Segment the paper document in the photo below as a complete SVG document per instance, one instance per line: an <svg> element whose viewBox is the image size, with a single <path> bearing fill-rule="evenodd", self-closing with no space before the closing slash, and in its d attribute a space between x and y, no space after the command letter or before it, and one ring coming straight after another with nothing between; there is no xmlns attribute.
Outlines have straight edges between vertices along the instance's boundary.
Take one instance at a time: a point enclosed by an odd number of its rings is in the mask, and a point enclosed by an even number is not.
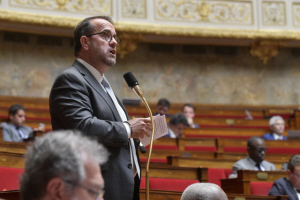
<svg viewBox="0 0 300 200"><path fill-rule="evenodd" d="M153 118L155 130L154 131L154 140L155 140L163 136L168 134L168 129L166 121L166 119L165 115L159 115L159 114L153 117ZM142 141L143 146L146 146L150 144L151 137L147 137L145 134L143 139L140 138L141 143Z"/></svg>

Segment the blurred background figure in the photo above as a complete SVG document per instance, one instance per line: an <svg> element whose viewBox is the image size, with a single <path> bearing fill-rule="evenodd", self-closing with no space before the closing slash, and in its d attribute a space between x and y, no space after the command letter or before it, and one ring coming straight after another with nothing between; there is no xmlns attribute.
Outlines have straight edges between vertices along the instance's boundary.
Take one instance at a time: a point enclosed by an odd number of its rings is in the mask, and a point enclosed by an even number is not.
<svg viewBox="0 0 300 200"><path fill-rule="evenodd" d="M259 137L255 136L249 139L247 145L248 156L238 161L233 165L232 174L237 174L237 170L247 169L250 170L265 171L269 171L276 170L276 168L274 164L264 160L266 153L267 150L266 145L263 139Z"/></svg>
<svg viewBox="0 0 300 200"><path fill-rule="evenodd" d="M184 191L181 197L181 200L228 200L227 196L223 190L217 185L212 183L196 183L187 187Z"/></svg>
<svg viewBox="0 0 300 200"><path fill-rule="evenodd" d="M16 142L22 142L27 139L35 137L34 136L34 131L45 131L44 125L37 128L31 129L33 128L24 125L26 118L26 111L24 107L20 104L15 104L10 107L9 112L9 121L8 123L4 122L0 124L3 129L3 141Z"/></svg>
<svg viewBox="0 0 300 200"><path fill-rule="evenodd" d="M284 119L280 116L277 115L270 118L269 123L270 128L271 132L263 135L262 138L266 140L284 140L288 139L286 137L282 135L284 133L285 127L285 123Z"/></svg>
<svg viewBox="0 0 300 200"><path fill-rule="evenodd" d="M38 137L32 145L28 147L25 157L25 169L21 179L20 187L21 199L24 200L40 200L44 199L51 200L91 199L103 200L104 190L104 181L101 172L100 165L102 165L108 160L108 151L100 144L96 140L92 140L78 132L68 130L66 131L62 131L50 132L41 137Z"/></svg>
<svg viewBox="0 0 300 200"><path fill-rule="evenodd" d="M178 113L174 115L170 118L169 125L169 133L164 137L177 138L181 137L183 129L187 127L188 127L188 123L186 118L183 114L179 113Z"/></svg>
<svg viewBox="0 0 300 200"><path fill-rule="evenodd" d="M186 118L188 122L189 127L192 128L199 128L199 125L195 123L194 123L193 119L195 116L195 107L191 104L184 104L182 108L182 111Z"/></svg>
<svg viewBox="0 0 300 200"><path fill-rule="evenodd" d="M170 105L171 105L169 101L167 99L163 98L161 99L159 99L159 100L156 107L156 112L152 115L154 116L158 114L163 115L167 116L165 117L170 117L171 115L172 114L168 114L168 110L170 109Z"/></svg>

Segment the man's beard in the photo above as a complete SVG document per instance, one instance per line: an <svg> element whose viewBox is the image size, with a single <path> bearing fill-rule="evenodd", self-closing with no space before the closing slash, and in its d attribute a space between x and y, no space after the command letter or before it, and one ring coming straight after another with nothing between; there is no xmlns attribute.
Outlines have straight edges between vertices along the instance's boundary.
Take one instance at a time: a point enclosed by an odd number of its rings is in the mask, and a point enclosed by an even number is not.
<svg viewBox="0 0 300 200"><path fill-rule="evenodd" d="M110 54L109 50L106 54L105 53L103 57L102 55L102 62L106 64L108 66L112 66L116 64L116 57L112 57L108 54Z"/></svg>

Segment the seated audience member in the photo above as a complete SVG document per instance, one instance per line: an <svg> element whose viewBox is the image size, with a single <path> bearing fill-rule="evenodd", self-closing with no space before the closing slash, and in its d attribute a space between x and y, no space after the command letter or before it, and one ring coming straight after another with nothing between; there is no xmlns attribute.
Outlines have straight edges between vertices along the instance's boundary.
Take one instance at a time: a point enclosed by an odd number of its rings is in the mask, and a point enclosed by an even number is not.
<svg viewBox="0 0 300 200"><path fill-rule="evenodd" d="M266 146L264 141L261 137L254 136L249 139L248 142L247 146L248 156L238 161L233 165L232 174L237 174L237 170L248 169L248 170L269 171L276 170L276 168L274 164L264 160L264 159L266 155Z"/></svg>
<svg viewBox="0 0 300 200"><path fill-rule="evenodd" d="M161 100L160 98L157 104L156 110L158 110L152 115L154 116L158 114L163 115L165 115L167 117L171 117L170 113L169 115L168 112L169 108L170 110L170 102L166 99L162 98Z"/></svg>
<svg viewBox="0 0 300 200"><path fill-rule="evenodd" d="M217 185L212 183L196 183L187 187L184 191L181 197L181 200L228 200L227 196L223 190Z"/></svg>
<svg viewBox="0 0 300 200"><path fill-rule="evenodd" d="M279 196L282 195L289 195L288 200L299 200L300 198L300 155L295 155L290 158L288 165L287 173L287 177L283 177L276 180L273 185L268 194L269 195Z"/></svg>
<svg viewBox="0 0 300 200"><path fill-rule="evenodd" d="M24 107L20 104L15 104L10 107L9 112L9 121L8 123L4 122L0 124L3 129L3 141L18 142L23 142L23 138L24 139L32 138L34 136L33 133L35 131L45 131L44 127L35 128L33 129L27 126L23 125L25 121L26 112Z"/></svg>
<svg viewBox="0 0 300 200"><path fill-rule="evenodd" d="M20 190L21 198L23 200L40 200L44 199L51 200L91 199L96 199L103 200L104 190L104 181L101 172L100 164L104 164L108 158L108 151L100 144L96 140L92 140L80 134L80 132L69 131L62 131L50 132L41 137L37 138L33 144L28 147L25 157L25 167L24 172L21 178Z"/></svg>
<svg viewBox="0 0 300 200"><path fill-rule="evenodd" d="M280 116L274 116L269 119L269 124L271 131L271 133L264 134L262 137L263 139L268 140L284 140L288 139L286 137L282 135L285 129L285 123L284 119Z"/></svg>
<svg viewBox="0 0 300 200"><path fill-rule="evenodd" d="M193 119L195 116L195 107L191 104L185 104L184 106L183 104L182 111L186 118L188 122L190 128L199 128L199 125L195 123L194 123Z"/></svg>
<svg viewBox="0 0 300 200"><path fill-rule="evenodd" d="M164 137L177 138L181 137L182 132L184 128L188 127L187 119L186 118L183 114L179 113L177 113L170 118L169 125L168 134Z"/></svg>

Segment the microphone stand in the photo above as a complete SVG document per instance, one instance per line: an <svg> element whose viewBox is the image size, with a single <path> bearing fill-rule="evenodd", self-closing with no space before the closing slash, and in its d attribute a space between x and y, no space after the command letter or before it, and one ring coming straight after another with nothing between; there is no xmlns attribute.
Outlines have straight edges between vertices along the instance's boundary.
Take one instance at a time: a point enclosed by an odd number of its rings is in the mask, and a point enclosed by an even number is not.
<svg viewBox="0 0 300 200"><path fill-rule="evenodd" d="M149 200L149 169L150 159L152 151L152 148L154 136L154 130L155 130L154 126L154 122L151 110L145 98L144 97L142 92L138 84L132 88L137 95L141 98L145 105L149 114L151 120L152 128L151 138L150 142L150 146L148 156L146 168L146 200Z"/></svg>

